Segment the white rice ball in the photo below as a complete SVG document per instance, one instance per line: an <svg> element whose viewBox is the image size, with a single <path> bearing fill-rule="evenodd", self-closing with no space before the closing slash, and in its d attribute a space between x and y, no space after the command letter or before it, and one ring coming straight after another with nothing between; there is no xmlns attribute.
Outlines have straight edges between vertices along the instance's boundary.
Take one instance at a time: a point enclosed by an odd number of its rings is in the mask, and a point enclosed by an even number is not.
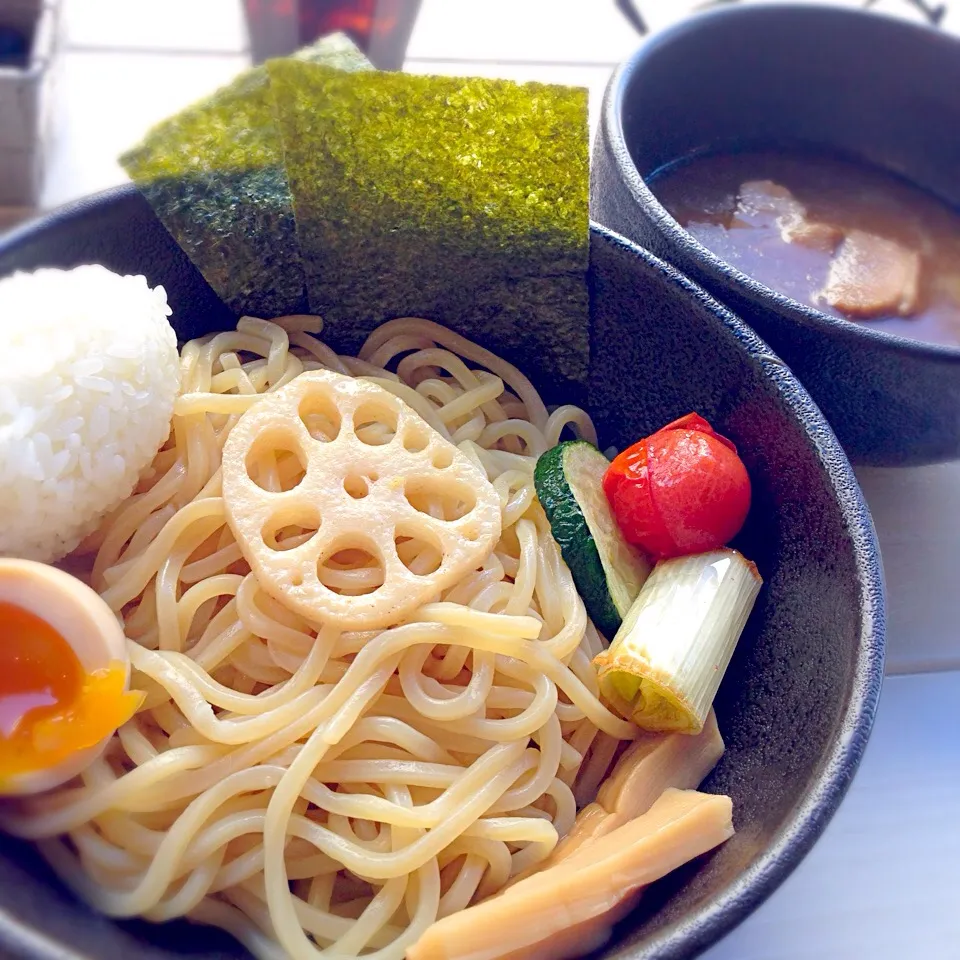
<svg viewBox="0 0 960 960"><path fill-rule="evenodd" d="M120 276L93 264L69 270L41 269L31 274L19 273L0 281L0 555L52 562L70 552L128 495L168 435L180 378L176 336L167 319L171 312L162 286L151 290L143 276Z"/></svg>

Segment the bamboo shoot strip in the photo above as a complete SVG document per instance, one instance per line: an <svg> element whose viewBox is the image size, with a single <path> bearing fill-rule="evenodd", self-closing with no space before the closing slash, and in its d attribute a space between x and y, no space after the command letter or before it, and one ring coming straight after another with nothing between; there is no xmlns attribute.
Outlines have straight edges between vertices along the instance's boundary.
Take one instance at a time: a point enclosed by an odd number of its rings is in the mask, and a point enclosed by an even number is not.
<svg viewBox="0 0 960 960"><path fill-rule="evenodd" d="M515 957L527 960L556 960L581 955L600 946L608 937L613 923L629 910L642 888L733 836L732 803L728 797L668 789L646 813L580 849L569 858L512 886L504 893L435 922L407 952L407 960L504 960Z"/></svg>
<svg viewBox="0 0 960 960"><path fill-rule="evenodd" d="M643 735L624 752L602 784L596 799L578 812L575 823L547 859L526 873L510 880L513 885L528 876L563 862L609 833L648 811L666 789L696 789L717 764L724 752L724 744L712 709L703 730L695 736L677 733Z"/></svg>

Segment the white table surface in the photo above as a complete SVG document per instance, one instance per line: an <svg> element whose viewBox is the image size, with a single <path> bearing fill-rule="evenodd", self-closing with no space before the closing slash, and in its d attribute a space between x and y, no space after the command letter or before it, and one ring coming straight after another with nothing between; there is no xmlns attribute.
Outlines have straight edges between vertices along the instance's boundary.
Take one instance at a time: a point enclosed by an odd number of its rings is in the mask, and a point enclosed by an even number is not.
<svg viewBox="0 0 960 960"><path fill-rule="evenodd" d="M956 716L960 697L960 671L887 676L873 734L859 771L841 807L812 851L772 897L730 934L703 955L703 960L942 960L960 958L960 725Z"/></svg>
<svg viewBox="0 0 960 960"><path fill-rule="evenodd" d="M703 956L711 960L960 960L960 535L960 464L901 470L857 470L880 534L889 594L888 672L875 728L863 764L844 803L817 845L786 883L744 923ZM46 208L125 180L114 158L157 121L225 83L250 62L238 0L66 0L67 42L56 114L57 137L43 203ZM590 89L592 127L606 81L616 63L633 51L638 40L609 0L425 0L409 49L407 70L580 84ZM661 27L695 5L693 0L638 0L653 27ZM914 17L906 0L880 0L879 9ZM945 25L960 32L960 3L955 2Z"/></svg>

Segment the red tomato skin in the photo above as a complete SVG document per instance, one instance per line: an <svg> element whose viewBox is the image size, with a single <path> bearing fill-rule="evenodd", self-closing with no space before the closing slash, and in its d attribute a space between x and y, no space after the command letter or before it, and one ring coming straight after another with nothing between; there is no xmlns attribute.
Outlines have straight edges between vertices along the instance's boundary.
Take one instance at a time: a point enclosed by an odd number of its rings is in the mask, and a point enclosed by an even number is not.
<svg viewBox="0 0 960 960"><path fill-rule="evenodd" d="M736 453L714 436L694 431L674 430L657 437L648 454L652 464L650 471L650 495L661 522L668 535L668 540L657 544L658 556L667 557L698 553L722 547L739 532L748 514L751 500L751 487L746 469Z"/></svg>
<svg viewBox="0 0 960 960"><path fill-rule="evenodd" d="M667 431L684 429L697 431L711 436L734 452L738 451L731 440L717 433L707 420L696 413L690 413L662 427L651 436L656 436Z"/></svg>
<svg viewBox="0 0 960 960"><path fill-rule="evenodd" d="M648 458L649 439L635 444L619 455L604 475L603 487L618 524L628 542L655 556L660 548L669 548L671 541L653 501Z"/></svg>
<svg viewBox="0 0 960 960"><path fill-rule="evenodd" d="M731 441L721 436L698 414L688 414L627 449L614 460L604 477L603 487L625 539L658 559L702 552L722 547L739 532L749 511L751 496L749 476Z"/></svg>

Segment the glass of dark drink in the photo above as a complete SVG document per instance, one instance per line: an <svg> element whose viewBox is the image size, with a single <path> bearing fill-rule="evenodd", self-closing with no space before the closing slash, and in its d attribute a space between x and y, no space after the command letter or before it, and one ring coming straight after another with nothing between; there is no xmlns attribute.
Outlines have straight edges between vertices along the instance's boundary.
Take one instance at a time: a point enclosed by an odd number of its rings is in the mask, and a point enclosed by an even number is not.
<svg viewBox="0 0 960 960"><path fill-rule="evenodd" d="M402 68L407 46L420 5L420 0L244 0L250 35L252 56L256 63L271 57L283 56L328 34L340 31L347 34L380 70L398 70Z"/></svg>

